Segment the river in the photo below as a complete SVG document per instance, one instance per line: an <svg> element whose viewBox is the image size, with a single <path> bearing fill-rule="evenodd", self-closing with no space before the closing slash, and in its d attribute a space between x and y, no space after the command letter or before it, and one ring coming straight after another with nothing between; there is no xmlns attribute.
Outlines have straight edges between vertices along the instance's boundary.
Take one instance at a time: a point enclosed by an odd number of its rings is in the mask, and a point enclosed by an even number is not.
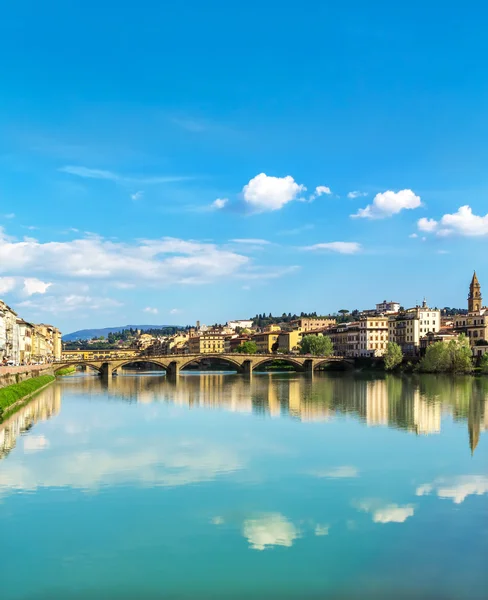
<svg viewBox="0 0 488 600"><path fill-rule="evenodd" d="M171 382L158 372L144 374L127 372L108 383L88 374L64 377L0 425L0 538L2 545L0 596L3 600L32 599L280 599L467 599L485 599L488 586L488 435L488 378L408 377L279 373L254 375L251 380L236 374L188 373Z"/></svg>

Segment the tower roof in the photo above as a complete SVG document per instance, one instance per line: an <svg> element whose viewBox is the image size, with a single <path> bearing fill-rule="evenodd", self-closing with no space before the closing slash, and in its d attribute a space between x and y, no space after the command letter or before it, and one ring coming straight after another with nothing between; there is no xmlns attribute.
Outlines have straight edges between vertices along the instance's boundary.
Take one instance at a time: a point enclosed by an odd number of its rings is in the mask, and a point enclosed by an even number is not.
<svg viewBox="0 0 488 600"><path fill-rule="evenodd" d="M479 282L476 273L476 271L474 271L473 277L471 283L472 286L479 285Z"/></svg>

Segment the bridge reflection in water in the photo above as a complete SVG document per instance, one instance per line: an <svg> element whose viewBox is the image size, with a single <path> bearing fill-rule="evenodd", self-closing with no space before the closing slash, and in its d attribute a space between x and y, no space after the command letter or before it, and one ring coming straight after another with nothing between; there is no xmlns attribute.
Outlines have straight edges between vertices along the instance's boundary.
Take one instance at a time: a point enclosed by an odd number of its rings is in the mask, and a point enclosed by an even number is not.
<svg viewBox="0 0 488 600"><path fill-rule="evenodd" d="M488 428L488 380L474 377L456 378L429 376L402 378L390 375L380 378L341 374L325 375L321 374L312 378L298 374L264 374L248 379L241 375L202 373L184 375L172 381L159 372L141 373L126 371L123 375L107 381L81 374L66 377L44 391L36 398L0 425L0 459L6 456L20 435L34 426L37 421L51 418L59 412L62 398L69 401L70 396L85 397L92 402L93 412L97 410L97 396L126 402L151 403L163 403L194 409L201 407L259 415L265 418L289 418L301 421L327 421L348 415L369 426L385 426L421 435L441 433L442 416L467 423L469 447L473 453L479 441L480 433Z"/></svg>

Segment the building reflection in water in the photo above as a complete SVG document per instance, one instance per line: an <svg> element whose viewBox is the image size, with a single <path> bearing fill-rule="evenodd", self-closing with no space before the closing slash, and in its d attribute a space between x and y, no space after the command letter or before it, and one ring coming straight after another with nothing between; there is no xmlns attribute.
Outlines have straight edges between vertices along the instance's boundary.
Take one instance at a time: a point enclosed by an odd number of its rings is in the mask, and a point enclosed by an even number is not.
<svg viewBox="0 0 488 600"><path fill-rule="evenodd" d="M18 437L31 429L34 425L40 421L44 421L56 415L60 412L61 404L61 386L53 385L46 389L28 403L2 422L0 424L0 459L6 457L11 450L15 447Z"/></svg>
<svg viewBox="0 0 488 600"><path fill-rule="evenodd" d="M424 435L441 433L441 415L450 416L453 420L467 423L470 449L474 452L481 433L488 427L488 379L468 377L455 379L435 376L370 378L340 374L309 377L298 374L260 374L248 379L242 376L222 373L182 374L174 382L156 371L145 374L126 372L107 384L95 376L86 375L69 377L50 387L0 425L0 458L5 457L16 442L17 437L41 420L45 420L58 413L61 405L61 393L66 400L72 394L95 400L99 397L147 404L157 402L191 408L201 407L253 414L274 418L290 418L304 422L329 420L342 415L350 415L362 421L368 426L386 426Z"/></svg>

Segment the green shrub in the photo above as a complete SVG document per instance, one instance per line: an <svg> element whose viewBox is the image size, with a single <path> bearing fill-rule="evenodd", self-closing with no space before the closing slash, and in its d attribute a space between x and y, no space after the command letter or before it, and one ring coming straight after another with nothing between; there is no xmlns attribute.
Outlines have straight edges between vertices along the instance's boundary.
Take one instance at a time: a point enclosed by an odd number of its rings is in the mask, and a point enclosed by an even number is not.
<svg viewBox="0 0 488 600"><path fill-rule="evenodd" d="M58 370L55 375L57 376L55 377L59 377L71 374L75 372L76 372L76 368L73 366Z"/></svg>

